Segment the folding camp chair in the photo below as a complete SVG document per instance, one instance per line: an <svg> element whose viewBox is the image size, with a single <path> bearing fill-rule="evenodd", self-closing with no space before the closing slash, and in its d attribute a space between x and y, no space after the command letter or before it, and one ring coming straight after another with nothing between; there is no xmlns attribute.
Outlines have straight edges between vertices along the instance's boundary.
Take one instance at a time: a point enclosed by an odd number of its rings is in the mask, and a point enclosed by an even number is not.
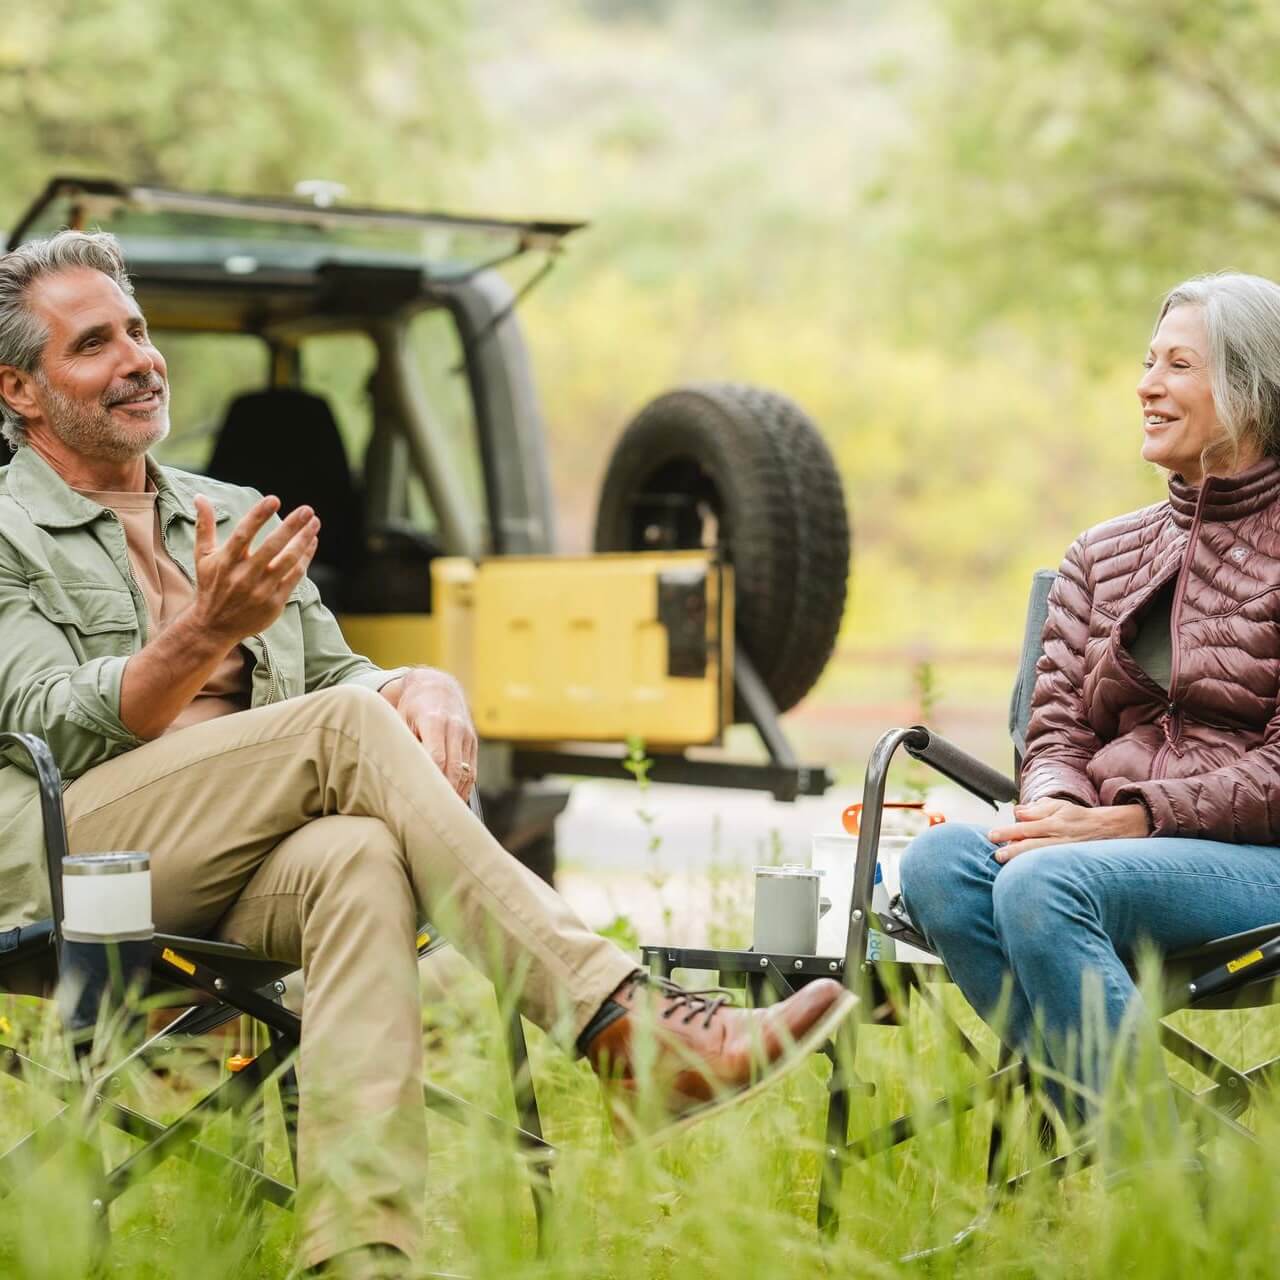
<svg viewBox="0 0 1280 1280"><path fill-rule="evenodd" d="M899 749L993 806L1017 799L1017 783L921 725L885 732L873 748L867 765L844 956L761 955L751 951L649 946L641 948L649 967L664 977L681 968L717 971L725 984L744 986L755 1003L783 997L817 977L836 977L860 998L856 1016L848 1021L838 1052L833 1049L817 1222L831 1232L838 1226L840 1188L846 1166L904 1144L924 1128L950 1121L990 1098L1004 1098L1028 1080L1028 1066L1002 1049L993 1069L980 1049L949 1014L934 988L948 978L943 965L866 960L870 930L929 952L929 947L898 906L881 916L871 906L889 765ZM849 1135L850 1097L870 1089L856 1075L859 1025L899 1025L911 991L950 1025L967 1055L984 1075L971 1086L851 1139ZM1276 924L1216 940L1164 959L1165 1015L1181 1009L1235 1009L1264 1006L1277 1002L1273 979L1280 970L1280 902ZM1207 1119L1206 1132L1226 1132L1246 1142L1259 1140L1235 1119L1280 1077L1280 1057L1241 1071L1164 1022L1160 1029L1163 1046L1209 1081L1209 1088L1196 1092L1175 1084L1181 1106ZM1034 576L1010 718L1016 772L1020 766L1053 571L1040 570ZM1006 1167L1005 1137L997 1107L987 1147L989 1204L1042 1169L1058 1176L1090 1160L1087 1145L1012 1175ZM981 1218L952 1242L958 1244Z"/></svg>
<svg viewBox="0 0 1280 1280"><path fill-rule="evenodd" d="M199 1141L205 1126L224 1112L252 1120L261 1110L268 1081L277 1081L291 1165L296 1176L297 1082L292 1062L300 1041L302 1018L282 1005L285 974L294 967L265 959L234 943L157 933L151 945L151 993L170 997L182 1010L174 1021L89 1081L33 1059L10 1044L0 1043L0 1071L56 1097L62 1105L53 1119L29 1133L0 1157L0 1197L17 1188L26 1170L84 1132L86 1116L120 1130L141 1144L123 1161L102 1173L92 1205L105 1232L111 1203L171 1155L219 1169L238 1179L250 1202L291 1209L295 1188L264 1173L258 1123L243 1124L241 1139L228 1154ZM0 733L0 747L18 747L30 757L39 785L52 913L49 919L0 934L0 992L51 997L57 985L62 911L61 866L68 849L59 772L46 743L30 734ZM241 1016L265 1029L266 1049L231 1059L229 1075L175 1120L164 1124L114 1100L115 1086L133 1072L163 1069L168 1052L182 1042L207 1034ZM424 1083L424 1104L456 1121L475 1117L512 1136L528 1167L541 1248L554 1149L544 1140L520 1015L513 1012L505 1033L519 1123L513 1126L431 1083ZM428 925L417 936L420 957L445 944ZM472 809L482 816L473 791Z"/></svg>

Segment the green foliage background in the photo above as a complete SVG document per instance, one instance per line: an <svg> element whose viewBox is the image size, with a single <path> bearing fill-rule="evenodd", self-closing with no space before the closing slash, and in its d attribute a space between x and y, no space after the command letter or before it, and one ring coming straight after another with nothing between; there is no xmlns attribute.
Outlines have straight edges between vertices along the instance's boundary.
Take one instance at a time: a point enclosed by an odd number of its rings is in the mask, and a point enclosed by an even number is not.
<svg viewBox="0 0 1280 1280"><path fill-rule="evenodd" d="M344 181L353 200L588 217L595 223L523 309L553 436L553 465L567 550L587 547L598 485L613 437L647 399L681 380L723 376L772 385L794 396L826 430L845 474L858 539L848 637L860 642L1017 645L1026 578L1090 522L1160 497L1163 481L1137 459L1139 424L1131 389L1161 293L1183 276L1232 266L1277 275L1279 10L1258 0L1001 0L732 0L705 6L654 0L372 0L364 5L248 0L231 7L184 0L53 0L40 6L11 6L0 29L0 212L9 220L54 171L100 172L206 188L279 193L314 175Z"/></svg>

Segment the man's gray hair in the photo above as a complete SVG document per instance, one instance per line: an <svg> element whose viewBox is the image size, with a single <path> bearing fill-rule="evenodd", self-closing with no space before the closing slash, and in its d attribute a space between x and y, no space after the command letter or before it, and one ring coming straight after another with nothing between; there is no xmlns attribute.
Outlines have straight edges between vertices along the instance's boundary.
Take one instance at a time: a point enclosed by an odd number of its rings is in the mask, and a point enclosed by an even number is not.
<svg viewBox="0 0 1280 1280"><path fill-rule="evenodd" d="M1227 272L1194 277L1171 290L1162 304L1156 328L1172 308L1188 304L1202 308L1208 338L1211 387L1218 421L1223 428L1223 438L1206 448L1203 460L1206 472L1213 466L1234 466L1242 452L1253 446L1261 456L1280 455L1280 285L1266 278L1242 273Z"/></svg>
<svg viewBox="0 0 1280 1280"><path fill-rule="evenodd" d="M114 236L106 232L88 233L65 229L50 237L26 242L7 254L0 255L0 365L9 365L27 373L37 373L49 332L28 306L28 290L41 278L69 269L90 268L108 275L127 295L133 293L120 245ZM0 435L15 449L25 444L26 422L0 397Z"/></svg>

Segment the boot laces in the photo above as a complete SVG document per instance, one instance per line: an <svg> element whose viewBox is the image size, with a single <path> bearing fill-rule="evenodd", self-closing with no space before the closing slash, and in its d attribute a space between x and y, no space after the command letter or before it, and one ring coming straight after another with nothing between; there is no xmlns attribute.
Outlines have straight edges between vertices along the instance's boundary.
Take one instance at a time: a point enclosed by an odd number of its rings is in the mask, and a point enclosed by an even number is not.
<svg viewBox="0 0 1280 1280"><path fill-rule="evenodd" d="M687 989L667 979L640 972L632 979L635 984L653 988L669 1001L668 1006L662 1012L663 1019L669 1019L684 1009L681 1024L686 1025L703 1015L703 1027L709 1029L715 1016L721 1008L732 1004L733 993L727 988L716 986L699 989Z"/></svg>

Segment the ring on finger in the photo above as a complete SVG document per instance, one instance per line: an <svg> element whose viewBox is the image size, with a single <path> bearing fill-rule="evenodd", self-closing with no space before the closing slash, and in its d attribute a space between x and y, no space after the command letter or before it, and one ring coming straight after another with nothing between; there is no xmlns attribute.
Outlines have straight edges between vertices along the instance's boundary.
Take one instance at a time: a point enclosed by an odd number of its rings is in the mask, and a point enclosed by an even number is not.
<svg viewBox="0 0 1280 1280"><path fill-rule="evenodd" d="M458 764L458 772L464 777L468 777L472 775L473 771L472 766L466 762Z"/></svg>

